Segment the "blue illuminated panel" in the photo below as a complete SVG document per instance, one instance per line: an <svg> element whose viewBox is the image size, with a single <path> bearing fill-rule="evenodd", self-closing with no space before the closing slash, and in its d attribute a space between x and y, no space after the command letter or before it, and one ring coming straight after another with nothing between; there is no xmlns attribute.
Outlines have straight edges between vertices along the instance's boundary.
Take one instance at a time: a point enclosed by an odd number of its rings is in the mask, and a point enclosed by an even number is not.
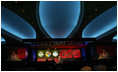
<svg viewBox="0 0 118 72"><path fill-rule="evenodd" d="M48 35L52 38L67 38L71 33L77 25L77 23L80 17L81 6L81 2L79 1L41 1L39 5L39 15L41 23L41 25Z"/></svg>
<svg viewBox="0 0 118 72"><path fill-rule="evenodd" d="M82 56L85 57L86 56L85 49L86 48L82 48Z"/></svg>
<svg viewBox="0 0 118 72"><path fill-rule="evenodd" d="M97 17L87 25L83 31L82 36L84 38L95 38L101 35L114 28L117 26L117 6L115 6L111 8L106 11Z"/></svg>
<svg viewBox="0 0 118 72"><path fill-rule="evenodd" d="M36 55L36 51L34 50L32 50L33 56L33 61L35 61Z"/></svg>
<svg viewBox="0 0 118 72"><path fill-rule="evenodd" d="M3 7L1 7L1 28L14 35L23 39L32 39L36 38L36 33L32 26L22 18L16 14L9 10Z"/></svg>

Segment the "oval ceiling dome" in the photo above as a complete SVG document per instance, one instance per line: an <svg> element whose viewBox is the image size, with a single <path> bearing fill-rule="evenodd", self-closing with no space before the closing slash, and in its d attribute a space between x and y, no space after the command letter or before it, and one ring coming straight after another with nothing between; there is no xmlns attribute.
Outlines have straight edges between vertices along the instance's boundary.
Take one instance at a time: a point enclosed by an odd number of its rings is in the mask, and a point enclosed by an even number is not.
<svg viewBox="0 0 118 72"><path fill-rule="evenodd" d="M82 33L82 37L85 38L95 38L103 34L116 27L117 25L117 6L115 6L111 8L101 14L89 23L85 28Z"/></svg>
<svg viewBox="0 0 118 72"><path fill-rule="evenodd" d="M14 35L22 39L32 39L36 38L36 33L33 27L21 17L9 10L7 8L1 7L1 28Z"/></svg>
<svg viewBox="0 0 118 72"><path fill-rule="evenodd" d="M82 6L80 1L41 1L39 4L38 9L38 13L41 24L39 22L39 25L42 29L44 33L52 38L66 38L70 35L71 35L72 32L76 30L74 29L78 26L79 28L80 22L78 25L78 20L79 22L81 17L81 13L82 9L81 11Z"/></svg>

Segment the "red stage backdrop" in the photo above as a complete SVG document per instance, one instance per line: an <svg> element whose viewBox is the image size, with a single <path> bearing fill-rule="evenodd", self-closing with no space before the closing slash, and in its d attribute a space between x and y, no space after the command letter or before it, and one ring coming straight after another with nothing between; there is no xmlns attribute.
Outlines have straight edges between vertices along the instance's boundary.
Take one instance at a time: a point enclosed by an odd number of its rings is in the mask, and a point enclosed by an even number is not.
<svg viewBox="0 0 118 72"><path fill-rule="evenodd" d="M81 56L81 54L80 49L61 49L60 51L59 49L59 54L61 57L62 58L80 58Z"/></svg>

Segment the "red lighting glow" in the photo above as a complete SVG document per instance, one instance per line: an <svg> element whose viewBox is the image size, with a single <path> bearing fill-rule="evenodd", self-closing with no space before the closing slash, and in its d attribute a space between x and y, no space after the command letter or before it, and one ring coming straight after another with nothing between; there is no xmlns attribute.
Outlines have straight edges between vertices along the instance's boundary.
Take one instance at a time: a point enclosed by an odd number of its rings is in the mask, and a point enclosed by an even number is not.
<svg viewBox="0 0 118 72"><path fill-rule="evenodd" d="M43 62L44 61L45 63L46 59L44 58L39 58L38 57L37 62Z"/></svg>
<svg viewBox="0 0 118 72"><path fill-rule="evenodd" d="M26 48L18 48L17 51L18 59L25 59L27 55L27 52Z"/></svg>

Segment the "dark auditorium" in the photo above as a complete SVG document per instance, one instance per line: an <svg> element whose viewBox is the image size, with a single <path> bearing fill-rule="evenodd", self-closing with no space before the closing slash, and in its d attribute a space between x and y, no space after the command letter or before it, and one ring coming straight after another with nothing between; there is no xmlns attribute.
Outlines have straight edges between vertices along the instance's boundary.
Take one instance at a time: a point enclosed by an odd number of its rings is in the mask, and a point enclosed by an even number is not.
<svg viewBox="0 0 118 72"><path fill-rule="evenodd" d="M117 71L117 1L1 1L1 71Z"/></svg>

